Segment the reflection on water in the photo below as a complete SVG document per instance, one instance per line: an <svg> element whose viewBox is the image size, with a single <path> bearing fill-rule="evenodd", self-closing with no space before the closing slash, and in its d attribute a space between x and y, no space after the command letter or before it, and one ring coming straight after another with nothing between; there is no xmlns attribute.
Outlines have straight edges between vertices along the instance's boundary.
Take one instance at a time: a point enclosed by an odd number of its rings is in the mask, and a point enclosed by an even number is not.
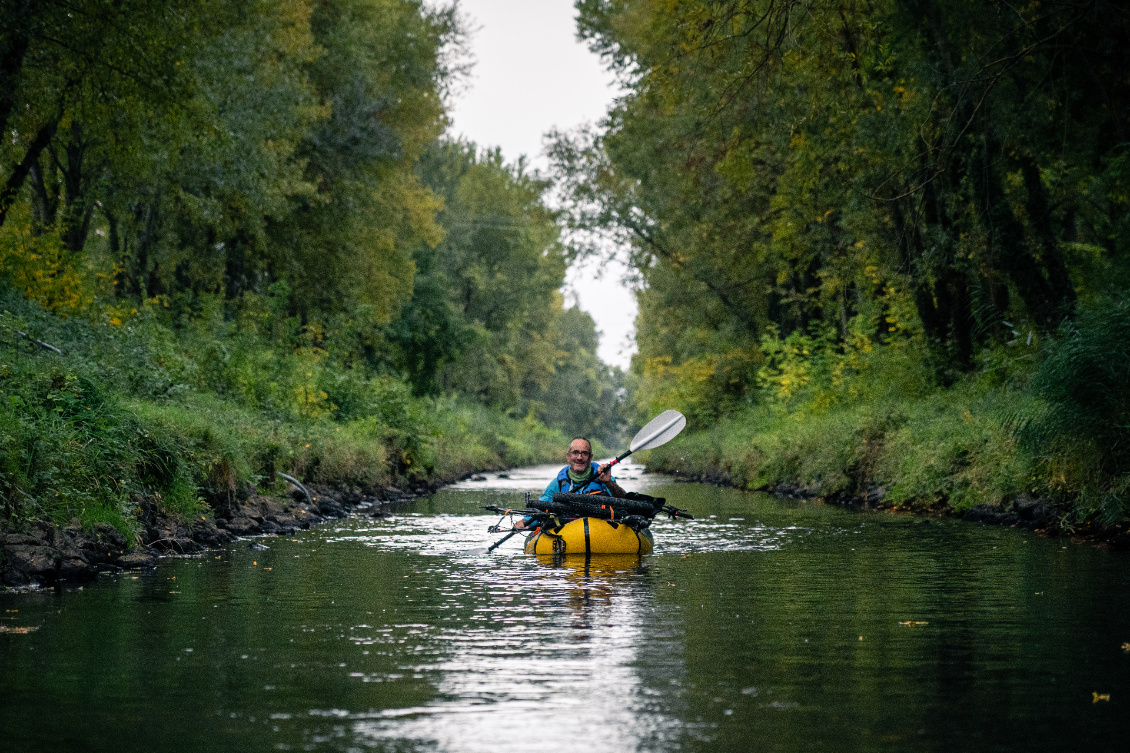
<svg viewBox="0 0 1130 753"><path fill-rule="evenodd" d="M156 574L107 577L82 591L0 597L4 625L39 627L29 634L0 634L0 733L11 750L231 750L506 751L510 750L703 751L1120 749L1130 688L1128 557L1037 537L1027 532L885 514L863 514L698 485L671 485L630 465L618 473L628 487L664 496L699 515L697 521L655 521L656 553L642 557L540 558L524 555L517 536L490 556L480 553L494 539L480 505L518 506L525 491L540 491L557 466L463 482L383 518L352 518L286 539L265 539L268 551L249 550L245 542L198 558L163 559Z"/></svg>
<svg viewBox="0 0 1130 753"><path fill-rule="evenodd" d="M638 577L643 566L639 558L546 559L538 563L544 570L530 574L520 588L528 594L497 592L489 605L486 624L469 624L444 636L449 653L433 666L440 676L435 689L440 700L418 708L389 710L352 717L357 738L367 741L414 742L428 749L479 751L506 749L569 748L569 741L592 741L578 746L595 750L634 750L645 738L654 743L664 742L663 730L677 731L677 722L640 704L640 678L634 668L647 637L642 618L649 595ZM538 593L533 610L526 598ZM491 588L489 575L480 585ZM563 641L546 641L554 634ZM453 591L467 588L463 581ZM633 595L623 599L625 589Z"/></svg>

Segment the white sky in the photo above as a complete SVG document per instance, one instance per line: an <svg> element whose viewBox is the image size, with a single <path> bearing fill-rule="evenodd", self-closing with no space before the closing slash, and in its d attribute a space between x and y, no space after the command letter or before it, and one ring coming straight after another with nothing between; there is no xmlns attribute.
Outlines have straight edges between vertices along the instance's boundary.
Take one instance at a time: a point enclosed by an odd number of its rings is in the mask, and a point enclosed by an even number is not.
<svg viewBox="0 0 1130 753"><path fill-rule="evenodd" d="M471 51L476 62L465 90L454 99L452 111L452 134L464 136L482 146L499 146L508 162L525 154L532 165L543 170L548 166L543 149L543 136L554 127L567 130L584 123L595 123L602 118L615 93L612 76L603 69L598 58L576 39L573 0L459 0L460 12L471 21ZM606 266L600 280L592 280L595 265L589 264L570 270L565 289L567 306L574 302L592 315L602 335L598 354L604 362L626 368L635 349L634 320L638 309L633 295L621 278L625 269L617 264Z"/></svg>

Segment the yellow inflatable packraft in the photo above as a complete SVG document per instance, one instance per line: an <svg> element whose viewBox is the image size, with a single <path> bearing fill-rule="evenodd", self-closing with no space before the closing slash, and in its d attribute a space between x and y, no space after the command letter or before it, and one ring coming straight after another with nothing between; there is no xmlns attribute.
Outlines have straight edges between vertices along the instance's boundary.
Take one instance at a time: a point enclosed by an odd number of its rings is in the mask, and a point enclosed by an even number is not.
<svg viewBox="0 0 1130 753"><path fill-rule="evenodd" d="M637 531L626 525L597 518L586 518L571 521L556 529L538 531L528 539L525 548L527 554L552 555L581 554L647 554L653 551L654 541L649 530Z"/></svg>

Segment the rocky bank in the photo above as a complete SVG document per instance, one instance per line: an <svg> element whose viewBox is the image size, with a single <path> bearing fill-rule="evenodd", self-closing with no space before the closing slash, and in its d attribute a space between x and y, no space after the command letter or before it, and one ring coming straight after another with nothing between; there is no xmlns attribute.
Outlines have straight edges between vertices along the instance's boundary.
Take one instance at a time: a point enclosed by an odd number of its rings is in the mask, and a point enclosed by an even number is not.
<svg viewBox="0 0 1130 753"><path fill-rule="evenodd" d="M782 483L747 490L772 494L785 498L800 499L864 510L884 510L936 516L959 517L968 522L1019 528L1034 531L1044 535L1062 537L1103 547L1130 549L1130 524L1123 523L1111 526L1092 524L1073 526L1067 523L1067 510L1047 500L1022 494L1001 504L980 504L963 511L957 511L943 501L931 505L911 503L895 504L887 499L885 487L874 483L858 483L854 491L838 491L829 495L818 488L798 483ZM744 487L728 475L720 473L686 474L674 473L674 477L680 481L707 483L719 486Z"/></svg>
<svg viewBox="0 0 1130 753"><path fill-rule="evenodd" d="M251 486L214 506L212 515L188 521L163 513L153 499L136 500L137 532L133 542L113 526L103 522L84 530L76 518L70 525L60 528L41 523L21 531L0 531L0 586L20 588L87 582L102 572L153 568L160 556L191 555L248 536L283 535L356 512L380 516L392 505L435 490L428 485L405 491L391 487L366 493L310 486L295 489L289 497L261 496Z"/></svg>

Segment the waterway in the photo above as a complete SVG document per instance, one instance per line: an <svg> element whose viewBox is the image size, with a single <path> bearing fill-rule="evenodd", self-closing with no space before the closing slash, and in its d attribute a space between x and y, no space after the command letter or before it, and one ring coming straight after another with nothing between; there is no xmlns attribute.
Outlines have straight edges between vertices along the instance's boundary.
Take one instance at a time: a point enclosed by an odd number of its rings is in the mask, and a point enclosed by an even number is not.
<svg viewBox="0 0 1130 753"><path fill-rule="evenodd" d="M694 484L675 484L630 465L620 473L626 487L663 496L697 514L694 521L655 521L656 553L642 557L555 561L525 556L516 537L488 556L481 549L497 538L485 530L498 520L478 505L520 506L525 490L539 491L556 468L522 469L456 485L379 518L356 516L289 537L260 539L266 551L242 542L198 557L162 559L156 572L106 575L81 589L0 595L0 735L4 751L160 751L164 750L463 751L1100 751L1125 750L1130 725L1130 556L1023 531L889 513L865 513Z"/></svg>

